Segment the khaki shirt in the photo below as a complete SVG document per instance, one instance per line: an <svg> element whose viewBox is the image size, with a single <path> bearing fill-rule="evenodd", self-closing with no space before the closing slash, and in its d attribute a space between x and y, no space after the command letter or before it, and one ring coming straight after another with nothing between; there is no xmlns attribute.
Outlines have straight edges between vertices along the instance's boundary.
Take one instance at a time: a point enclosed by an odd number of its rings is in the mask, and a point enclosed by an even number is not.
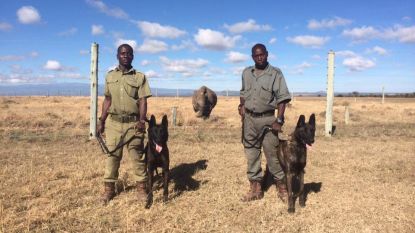
<svg viewBox="0 0 415 233"><path fill-rule="evenodd" d="M254 66L247 67L243 72L242 77L242 87L240 92L240 96L245 98L245 108L257 113L261 113L272 110L276 109L279 103L285 100L292 100L289 92L283 75L280 69L272 66L269 64L261 74L257 76L254 74L255 68Z"/></svg>
<svg viewBox="0 0 415 233"><path fill-rule="evenodd" d="M143 73L139 72L132 68L128 71L124 73L117 67L113 70L109 71L106 77L105 86L105 90L104 95L111 98L111 105L109 111L110 114L131 115L135 115L139 114L139 109L137 105L139 99L144 97L146 98L151 96L151 91L147 79Z"/></svg>

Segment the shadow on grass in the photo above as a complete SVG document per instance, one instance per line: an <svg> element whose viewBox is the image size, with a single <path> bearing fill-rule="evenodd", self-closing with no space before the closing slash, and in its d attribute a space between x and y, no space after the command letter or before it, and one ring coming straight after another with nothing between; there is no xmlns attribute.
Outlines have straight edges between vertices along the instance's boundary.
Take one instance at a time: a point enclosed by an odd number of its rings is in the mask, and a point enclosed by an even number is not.
<svg viewBox="0 0 415 233"><path fill-rule="evenodd" d="M194 163L184 163L170 169L170 179L169 186L174 184L174 195L171 197L174 198L179 196L185 191L193 191L199 189L201 181L195 180L193 177L198 171L207 169L207 160L200 160ZM123 192L127 192L136 189L135 184L131 185L128 185L128 174L124 174L126 175L117 181L116 186L116 190L117 196ZM163 183L162 180L162 173L157 171L156 172L154 178L153 191L162 188ZM206 184L207 181L202 182Z"/></svg>
<svg viewBox="0 0 415 233"><path fill-rule="evenodd" d="M316 193L320 192L322 186L322 182L313 182L309 183L305 183L304 186L304 190L305 200L307 200L307 197L309 193L314 192L312 193ZM273 187L274 182L272 178L272 176L269 172L265 171L263 179L262 188L264 192L268 191L268 190L272 185ZM300 187L299 180L295 178L294 177L293 184L293 192L296 194L298 194Z"/></svg>
<svg viewBox="0 0 415 233"><path fill-rule="evenodd" d="M175 167L170 170L170 179L174 185L174 194L173 198L180 196L184 191L193 191L199 189L200 185L201 185L202 181L195 180L193 177L196 173L207 168L207 160L200 160L194 163L184 163L179 165ZM207 181L202 182L206 183Z"/></svg>

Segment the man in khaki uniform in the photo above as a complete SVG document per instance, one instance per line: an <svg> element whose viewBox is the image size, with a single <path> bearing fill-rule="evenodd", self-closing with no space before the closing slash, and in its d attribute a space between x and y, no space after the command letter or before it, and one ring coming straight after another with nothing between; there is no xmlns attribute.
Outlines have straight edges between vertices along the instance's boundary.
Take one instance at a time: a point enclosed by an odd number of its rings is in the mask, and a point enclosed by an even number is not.
<svg viewBox="0 0 415 233"><path fill-rule="evenodd" d="M106 128L106 138L108 149L111 151L115 149L122 139L123 143L129 141L126 145L128 152L130 167L130 175L136 183L138 196L139 201L144 202L146 201L148 191L146 185L147 179L147 175L144 151L145 124L147 111L147 99L151 94L148 82L144 74L134 70L131 64L134 57L132 47L127 44L123 44L118 47L117 56L119 63L118 67L108 72L105 83L105 96L102 108L102 112L97 129L98 133L103 133ZM102 200L106 205L115 195L115 183L118 180L120 163L123 155L123 146L107 156L104 180L105 188Z"/></svg>
<svg viewBox="0 0 415 233"><path fill-rule="evenodd" d="M284 173L279 163L277 156L277 147L279 143L277 133L280 132L284 121L285 104L291 100L289 92L283 75L280 69L272 66L267 62L268 53L264 44L255 44L252 49L252 57L256 66L250 66L243 71L242 78L242 87L240 93L240 102L238 109L243 121L243 142L245 154L247 158L247 175L250 182L250 190L241 200L245 202L263 198L263 193L261 184L262 180L261 157L261 147L263 148L270 174L271 173L276 184L279 198L285 201L287 196L287 192ZM264 131L265 127L271 127L273 132ZM275 109L277 109L277 118L275 118Z"/></svg>

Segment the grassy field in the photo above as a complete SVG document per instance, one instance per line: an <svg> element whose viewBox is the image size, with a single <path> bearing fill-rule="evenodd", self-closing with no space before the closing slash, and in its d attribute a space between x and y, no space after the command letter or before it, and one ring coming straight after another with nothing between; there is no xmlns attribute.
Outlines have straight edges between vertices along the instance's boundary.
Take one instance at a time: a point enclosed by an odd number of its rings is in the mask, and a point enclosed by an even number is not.
<svg viewBox="0 0 415 233"><path fill-rule="evenodd" d="M310 115L315 112L317 119L316 143L309 153L305 179L308 190L306 208L301 208L297 205L295 214L288 214L286 204L277 200L275 187L271 187L265 194L264 199L244 204L238 199L249 190L246 175L246 162L240 140L240 121L237 111L238 97L220 97L210 119L205 121L195 118L189 98L149 98L149 115L154 114L159 122L163 113L169 116L170 129L171 176L169 202L163 205L161 188L157 188L152 209L146 209L136 201L132 182L128 177L125 159L121 165L118 194L108 206L102 206L99 200L103 187L104 156L96 141L88 141L89 123L89 99L84 97L0 97L0 165L0 232L216 232L415 232L415 99L387 99L382 105L380 99L360 98L336 98L334 105L334 124L336 128L334 137L328 138L324 136L325 98L296 98L286 110L285 133L291 133L300 114ZM171 120L172 106L178 106L177 126L173 127ZM349 106L350 116L349 125L344 123L345 106Z"/></svg>

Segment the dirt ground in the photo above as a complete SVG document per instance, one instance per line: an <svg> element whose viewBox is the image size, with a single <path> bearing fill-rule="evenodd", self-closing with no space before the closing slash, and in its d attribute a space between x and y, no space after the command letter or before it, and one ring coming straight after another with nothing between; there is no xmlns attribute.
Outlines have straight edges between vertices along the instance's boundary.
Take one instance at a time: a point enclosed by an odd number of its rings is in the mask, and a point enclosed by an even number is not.
<svg viewBox="0 0 415 233"><path fill-rule="evenodd" d="M270 187L262 200L245 203L240 202L241 196L247 192L246 163L241 142L240 118L237 114L238 97L220 97L210 119L204 121L194 116L190 98L149 98L149 115L154 114L159 122L164 113L169 117L169 146L171 158L171 175L169 203L163 204L160 183L156 184L154 204L149 210L136 200L133 182L129 179L126 157L121 165L117 197L106 206L101 205L99 198L103 190L104 156L95 140L88 140L89 126L89 99L85 97L0 97L0 216L0 232L227 232L415 232L415 99L393 99L388 97L383 105L380 99L370 98L335 98L333 111L336 130L333 137L324 137L325 109L325 98L297 97L286 110L285 133L292 132L299 115L315 113L317 118L316 142L308 155L305 179L307 195L306 208L300 208L297 201L295 214L287 214L287 205L277 200L275 187ZM172 106L177 106L177 126L172 125ZM350 114L350 122L346 125L344 120L346 105Z"/></svg>

